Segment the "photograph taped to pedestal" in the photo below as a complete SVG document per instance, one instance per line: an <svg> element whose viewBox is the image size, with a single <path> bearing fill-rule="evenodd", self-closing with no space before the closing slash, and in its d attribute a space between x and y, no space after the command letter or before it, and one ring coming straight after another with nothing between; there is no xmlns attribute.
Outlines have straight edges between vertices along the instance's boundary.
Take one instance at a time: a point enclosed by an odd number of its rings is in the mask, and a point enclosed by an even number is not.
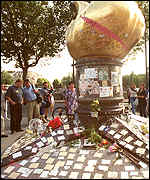
<svg viewBox="0 0 150 180"><path fill-rule="evenodd" d="M99 67L99 80L103 81L104 80L109 80L108 67Z"/></svg>
<svg viewBox="0 0 150 180"><path fill-rule="evenodd" d="M87 79L91 79L98 78L97 69L95 68L89 68L85 69L84 73L85 71L85 78Z"/></svg>
<svg viewBox="0 0 150 180"><path fill-rule="evenodd" d="M107 80L103 80L102 83L102 87L107 87L108 85Z"/></svg>
<svg viewBox="0 0 150 180"><path fill-rule="evenodd" d="M99 88L100 90L100 97L113 97L113 87L101 87Z"/></svg>
<svg viewBox="0 0 150 180"><path fill-rule="evenodd" d="M111 85L114 86L118 86L119 85L119 81L118 76L119 78L118 73L119 72L111 72Z"/></svg>

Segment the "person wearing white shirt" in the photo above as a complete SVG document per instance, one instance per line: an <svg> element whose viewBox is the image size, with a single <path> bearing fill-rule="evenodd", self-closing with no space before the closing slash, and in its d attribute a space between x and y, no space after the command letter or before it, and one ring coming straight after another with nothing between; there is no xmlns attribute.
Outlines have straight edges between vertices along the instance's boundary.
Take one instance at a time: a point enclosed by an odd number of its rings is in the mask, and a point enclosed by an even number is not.
<svg viewBox="0 0 150 180"><path fill-rule="evenodd" d="M132 109L132 113L135 114L136 114L136 107L134 102L135 102L137 95L137 91L136 86L133 82L133 84L131 84L130 88L128 90L128 95L131 105Z"/></svg>

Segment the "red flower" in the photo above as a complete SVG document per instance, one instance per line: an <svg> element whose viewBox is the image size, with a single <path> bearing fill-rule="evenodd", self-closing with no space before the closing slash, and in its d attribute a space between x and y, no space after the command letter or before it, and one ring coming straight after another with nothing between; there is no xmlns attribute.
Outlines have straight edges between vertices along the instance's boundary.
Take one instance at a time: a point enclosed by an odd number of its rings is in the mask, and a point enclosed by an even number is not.
<svg viewBox="0 0 150 180"><path fill-rule="evenodd" d="M108 143L108 141L104 139L103 139L101 143L104 145L107 145Z"/></svg>

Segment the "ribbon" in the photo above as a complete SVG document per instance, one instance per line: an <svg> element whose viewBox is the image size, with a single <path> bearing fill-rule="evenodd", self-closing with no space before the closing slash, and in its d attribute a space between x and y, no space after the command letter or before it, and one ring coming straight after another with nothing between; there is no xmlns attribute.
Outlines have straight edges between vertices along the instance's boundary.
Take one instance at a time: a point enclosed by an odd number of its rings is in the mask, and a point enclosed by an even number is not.
<svg viewBox="0 0 150 180"><path fill-rule="evenodd" d="M112 38L121 43L122 47L126 50L127 50L127 47L126 46L120 38L115 34L104 26L100 24L95 21L94 21L91 19L86 17L80 16L85 22L93 27L99 31L103 32L104 34L111 38Z"/></svg>

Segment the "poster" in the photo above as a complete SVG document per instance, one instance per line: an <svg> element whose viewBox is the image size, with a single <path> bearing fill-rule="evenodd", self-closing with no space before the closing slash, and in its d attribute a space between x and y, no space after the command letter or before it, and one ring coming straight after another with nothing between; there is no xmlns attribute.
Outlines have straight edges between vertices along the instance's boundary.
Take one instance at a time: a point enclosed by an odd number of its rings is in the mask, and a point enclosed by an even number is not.
<svg viewBox="0 0 150 180"><path fill-rule="evenodd" d="M83 74L80 75L80 80L85 80L85 75Z"/></svg>
<svg viewBox="0 0 150 180"><path fill-rule="evenodd" d="M97 78L98 77L96 68L88 68L86 69L85 70L85 77L86 79Z"/></svg>
<svg viewBox="0 0 150 180"><path fill-rule="evenodd" d="M92 90L91 94L99 94L99 85L98 81L93 81L91 82L92 86L91 88Z"/></svg>
<svg viewBox="0 0 150 180"><path fill-rule="evenodd" d="M108 67L101 67L99 70L99 80L103 81L104 80L109 80Z"/></svg>
<svg viewBox="0 0 150 180"><path fill-rule="evenodd" d="M119 76L118 72L111 72L111 85L114 86L118 86L119 84Z"/></svg>
<svg viewBox="0 0 150 180"><path fill-rule="evenodd" d="M103 80L102 83L102 87L104 87L108 86L107 80Z"/></svg>
<svg viewBox="0 0 150 180"><path fill-rule="evenodd" d="M100 97L112 97L113 95L113 87L100 87Z"/></svg>
<svg viewBox="0 0 150 180"><path fill-rule="evenodd" d="M85 96L86 92L86 90L88 87L88 81L86 80L82 81L84 80L80 81L79 79L79 86L80 96Z"/></svg>

